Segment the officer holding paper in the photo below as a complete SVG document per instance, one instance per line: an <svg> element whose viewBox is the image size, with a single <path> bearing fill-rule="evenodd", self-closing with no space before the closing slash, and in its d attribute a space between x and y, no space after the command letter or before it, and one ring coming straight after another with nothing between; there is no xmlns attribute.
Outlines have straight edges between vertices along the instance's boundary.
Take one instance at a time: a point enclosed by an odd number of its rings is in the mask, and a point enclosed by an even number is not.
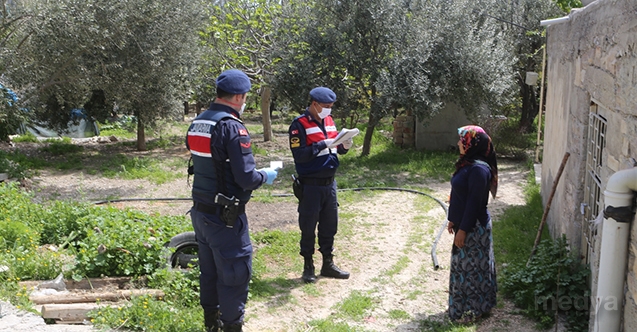
<svg viewBox="0 0 637 332"><path fill-rule="evenodd" d="M338 268L333 261L333 249L334 237L337 232L338 220L336 183L333 178L339 165L338 154L346 154L353 144L351 137L337 146L333 144L338 132L331 116L331 108L336 100L336 95L331 89L324 87L317 87L310 91L310 104L303 114L294 119L289 128L289 141L295 164L296 171L298 175L295 191L299 200L299 224L301 232L300 249L300 255L304 257L304 266L302 278L307 283L312 283L316 281L313 257L315 251L316 231L318 224L318 247L324 259L320 273L322 276L342 279L349 279L349 273Z"/></svg>

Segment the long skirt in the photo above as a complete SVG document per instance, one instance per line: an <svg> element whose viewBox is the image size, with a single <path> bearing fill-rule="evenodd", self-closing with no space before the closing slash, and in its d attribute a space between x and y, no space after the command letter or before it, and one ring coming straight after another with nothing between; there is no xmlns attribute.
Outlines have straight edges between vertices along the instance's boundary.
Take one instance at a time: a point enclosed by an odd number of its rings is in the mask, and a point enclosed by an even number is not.
<svg viewBox="0 0 637 332"><path fill-rule="evenodd" d="M467 233L464 248L459 248L453 245L450 270L449 305L449 315L452 320L467 319L472 319L490 311L496 304L496 296L497 288L494 253L493 249L491 220L485 228L478 222L472 232Z"/></svg>

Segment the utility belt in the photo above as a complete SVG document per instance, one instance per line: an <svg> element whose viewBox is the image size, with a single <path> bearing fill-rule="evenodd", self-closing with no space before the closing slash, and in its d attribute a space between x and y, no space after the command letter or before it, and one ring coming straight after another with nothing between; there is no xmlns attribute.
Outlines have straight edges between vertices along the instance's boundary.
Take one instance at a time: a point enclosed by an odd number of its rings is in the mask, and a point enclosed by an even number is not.
<svg viewBox="0 0 637 332"><path fill-rule="evenodd" d="M243 203L239 200L233 197L230 198L220 193L215 196L215 204L211 205L199 202L194 202L193 208L199 212L218 216L226 225L226 227L233 228L234 224L239 216L240 215L245 213L245 203Z"/></svg>
<svg viewBox="0 0 637 332"><path fill-rule="evenodd" d="M307 185L324 186L331 185L334 181L334 177L324 178L301 177L300 177L299 180L302 185Z"/></svg>

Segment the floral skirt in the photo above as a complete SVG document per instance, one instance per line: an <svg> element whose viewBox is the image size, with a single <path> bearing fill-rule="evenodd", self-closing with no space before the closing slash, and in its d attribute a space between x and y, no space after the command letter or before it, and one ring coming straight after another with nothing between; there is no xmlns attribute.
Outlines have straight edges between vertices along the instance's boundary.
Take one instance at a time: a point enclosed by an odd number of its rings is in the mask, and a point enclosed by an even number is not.
<svg viewBox="0 0 637 332"><path fill-rule="evenodd" d="M491 227L491 220L485 228L478 222L472 232L468 233L465 239L465 246L461 249L454 245L452 251L450 274L449 299L449 315L452 320L467 319L472 319L490 311L496 304L496 298L497 286Z"/></svg>

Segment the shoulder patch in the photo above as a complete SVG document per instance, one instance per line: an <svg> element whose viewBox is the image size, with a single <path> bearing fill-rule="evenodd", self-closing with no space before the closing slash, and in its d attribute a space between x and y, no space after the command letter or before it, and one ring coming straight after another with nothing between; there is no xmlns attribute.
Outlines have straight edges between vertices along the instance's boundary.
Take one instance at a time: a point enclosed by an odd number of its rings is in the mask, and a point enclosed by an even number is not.
<svg viewBox="0 0 637 332"><path fill-rule="evenodd" d="M291 135L298 135L299 131L295 129L291 131Z"/></svg>
<svg viewBox="0 0 637 332"><path fill-rule="evenodd" d="M248 133L246 129L239 129L239 135L244 136L248 136Z"/></svg>
<svg viewBox="0 0 637 332"><path fill-rule="evenodd" d="M247 136L243 136L245 137L240 137L239 141L241 149L241 152L244 154L252 153L251 146L251 142L249 137Z"/></svg>
<svg viewBox="0 0 637 332"><path fill-rule="evenodd" d="M300 139L297 137L291 137L290 140L290 144L291 148L301 147L300 146Z"/></svg>

